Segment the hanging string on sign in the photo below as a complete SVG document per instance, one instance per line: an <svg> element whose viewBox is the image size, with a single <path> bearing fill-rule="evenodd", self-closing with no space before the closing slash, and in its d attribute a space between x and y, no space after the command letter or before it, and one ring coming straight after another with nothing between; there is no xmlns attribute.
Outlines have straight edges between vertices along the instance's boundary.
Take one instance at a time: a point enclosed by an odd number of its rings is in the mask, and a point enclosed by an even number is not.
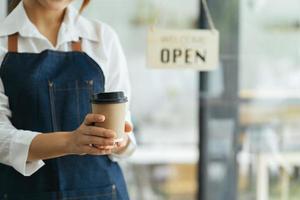
<svg viewBox="0 0 300 200"><path fill-rule="evenodd" d="M212 18L211 13L210 11L206 0L201 0L204 10L206 16L208 21L208 23L211 29L215 30L215 26Z"/></svg>
<svg viewBox="0 0 300 200"><path fill-rule="evenodd" d="M183 30L165 29L155 29L155 26L161 16L159 11L148 32L148 37L147 60L148 65L153 68L176 69L194 69L200 71L210 71L216 69L219 64L219 33L216 29L206 0L201 0L204 11L208 21L209 30L201 29L187 29Z"/></svg>

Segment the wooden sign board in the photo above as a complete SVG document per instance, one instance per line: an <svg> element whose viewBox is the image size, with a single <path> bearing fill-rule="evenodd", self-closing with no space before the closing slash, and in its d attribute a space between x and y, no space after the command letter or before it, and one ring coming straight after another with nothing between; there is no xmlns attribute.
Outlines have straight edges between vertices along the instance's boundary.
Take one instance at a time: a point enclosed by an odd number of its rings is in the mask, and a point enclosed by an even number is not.
<svg viewBox="0 0 300 200"><path fill-rule="evenodd" d="M175 69L193 69L201 71L208 71L213 70L217 68L219 64L219 32L216 30L203 30L199 29L191 30L167 30L155 29L153 30L149 30L148 35L147 59L148 65L152 68Z"/></svg>

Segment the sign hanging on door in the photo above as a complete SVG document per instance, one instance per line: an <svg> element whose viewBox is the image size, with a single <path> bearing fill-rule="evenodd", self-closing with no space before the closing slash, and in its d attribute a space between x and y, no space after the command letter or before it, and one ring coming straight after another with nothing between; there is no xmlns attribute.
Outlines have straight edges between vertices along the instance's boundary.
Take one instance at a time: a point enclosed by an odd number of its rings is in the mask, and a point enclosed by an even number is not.
<svg viewBox="0 0 300 200"><path fill-rule="evenodd" d="M209 71L213 70L217 68L219 63L219 32L216 30L170 30L152 29L154 30L149 30L148 35L147 61L149 66L152 68L177 69L193 69L201 71Z"/></svg>

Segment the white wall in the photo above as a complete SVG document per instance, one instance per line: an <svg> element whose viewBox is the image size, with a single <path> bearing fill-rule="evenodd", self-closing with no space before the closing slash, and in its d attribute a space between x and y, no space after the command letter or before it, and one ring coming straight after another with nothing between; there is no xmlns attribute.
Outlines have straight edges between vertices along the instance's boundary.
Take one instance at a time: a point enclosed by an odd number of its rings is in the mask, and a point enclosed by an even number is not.
<svg viewBox="0 0 300 200"><path fill-rule="evenodd" d="M6 5L7 1L5 0L0 0L0 20L2 20L5 16L6 14L6 10L7 6Z"/></svg>

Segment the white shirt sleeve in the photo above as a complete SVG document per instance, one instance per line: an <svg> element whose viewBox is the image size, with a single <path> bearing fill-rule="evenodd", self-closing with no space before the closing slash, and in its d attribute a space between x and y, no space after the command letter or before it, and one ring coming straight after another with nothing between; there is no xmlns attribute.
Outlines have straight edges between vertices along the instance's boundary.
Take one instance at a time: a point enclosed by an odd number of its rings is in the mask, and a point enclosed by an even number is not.
<svg viewBox="0 0 300 200"><path fill-rule="evenodd" d="M7 165L12 167L20 173L25 176L29 176L36 172L40 168L44 165L44 162L40 160L33 162L27 162L27 159L30 145L34 137L39 133L35 132L20 130L16 129L11 123L9 119L11 116L11 112L9 108L8 98L4 92L4 88L2 80L0 78L0 163ZM1 59L1 63L3 59Z"/></svg>
<svg viewBox="0 0 300 200"><path fill-rule="evenodd" d="M110 34L110 38L112 38L111 42L107 50L108 55L107 70L107 74L105 86L105 91L108 92L119 91L123 91L128 98L129 102L127 107L126 122L132 123L129 109L130 105L131 94L130 87L129 75L127 66L127 62L117 34L111 29L107 27L107 33L102 33L105 40L105 34ZM136 140L133 131L129 135L129 144L126 149L122 154L113 154L109 157L114 161L117 161L122 158L126 158L132 155L135 150L137 146Z"/></svg>

